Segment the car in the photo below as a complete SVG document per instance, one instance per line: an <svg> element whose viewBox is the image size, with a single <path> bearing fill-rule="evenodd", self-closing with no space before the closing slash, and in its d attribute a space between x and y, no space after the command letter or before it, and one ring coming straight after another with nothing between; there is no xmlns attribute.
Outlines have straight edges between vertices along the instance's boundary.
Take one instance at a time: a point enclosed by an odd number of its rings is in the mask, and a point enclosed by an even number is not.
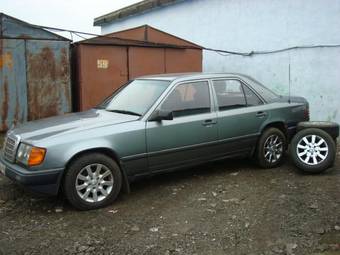
<svg viewBox="0 0 340 255"><path fill-rule="evenodd" d="M158 75L141 77L130 81L96 107L87 111L59 116L28 122L11 129L7 133L0 163L1 172L11 179L34 191L50 195L55 195L62 191L70 203L76 208L82 210L94 209L108 205L116 199L121 190L130 191L130 182L139 177L184 168L210 161L239 156L255 157L259 165L265 168L275 167L282 163L290 138L294 135L298 122L309 120L309 105L305 98L279 96L249 76L229 73L214 74L200 73L183 73Z"/></svg>

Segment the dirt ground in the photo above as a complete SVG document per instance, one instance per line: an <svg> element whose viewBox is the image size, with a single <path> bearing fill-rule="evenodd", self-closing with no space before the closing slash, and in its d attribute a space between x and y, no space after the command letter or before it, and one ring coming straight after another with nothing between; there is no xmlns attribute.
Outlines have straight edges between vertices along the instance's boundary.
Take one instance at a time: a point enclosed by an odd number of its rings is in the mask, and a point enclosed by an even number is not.
<svg viewBox="0 0 340 255"><path fill-rule="evenodd" d="M276 169L265 170L257 168L251 161L245 159L231 160L213 163L187 170L153 177L132 183L132 194L121 194L117 202L109 207L94 211L82 212L77 211L61 199L39 197L28 193L19 198L0 202L0 254L158 254L168 255L173 254L297 254L340 254L340 153L338 152L335 166L324 174L312 176L298 173L288 159L284 165Z"/></svg>

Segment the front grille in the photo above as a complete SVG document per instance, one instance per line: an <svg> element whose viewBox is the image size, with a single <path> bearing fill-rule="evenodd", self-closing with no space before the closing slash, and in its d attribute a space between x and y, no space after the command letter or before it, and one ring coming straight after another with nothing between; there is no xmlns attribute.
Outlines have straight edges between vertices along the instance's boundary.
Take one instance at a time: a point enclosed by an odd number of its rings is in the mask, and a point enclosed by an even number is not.
<svg viewBox="0 0 340 255"><path fill-rule="evenodd" d="M17 138L9 136L7 136L5 142L3 150L4 158L9 161L12 162L16 161L15 160L17 145Z"/></svg>

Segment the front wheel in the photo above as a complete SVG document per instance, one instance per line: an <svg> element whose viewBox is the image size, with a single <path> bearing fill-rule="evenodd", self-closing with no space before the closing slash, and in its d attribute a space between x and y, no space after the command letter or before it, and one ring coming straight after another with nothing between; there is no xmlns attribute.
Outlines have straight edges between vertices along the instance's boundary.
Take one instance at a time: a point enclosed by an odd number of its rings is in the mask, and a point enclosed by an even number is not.
<svg viewBox="0 0 340 255"><path fill-rule="evenodd" d="M80 157L71 163L68 168L64 178L64 193L69 202L76 208L80 210L85 210L96 209L107 205L113 202L117 197L122 185L122 176L119 167L115 161L105 155L97 153L89 153Z"/></svg>
<svg viewBox="0 0 340 255"><path fill-rule="evenodd" d="M278 166L282 163L285 151L287 147L286 137L279 129L275 128L267 128L263 133L260 138L256 149L256 153L257 161L260 166L264 168L273 168Z"/></svg>

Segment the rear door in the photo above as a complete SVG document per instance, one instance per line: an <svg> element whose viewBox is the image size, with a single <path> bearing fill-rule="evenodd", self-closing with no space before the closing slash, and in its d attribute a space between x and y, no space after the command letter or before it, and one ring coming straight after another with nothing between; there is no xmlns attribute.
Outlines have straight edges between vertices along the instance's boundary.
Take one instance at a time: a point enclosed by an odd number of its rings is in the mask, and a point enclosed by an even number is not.
<svg viewBox="0 0 340 255"><path fill-rule="evenodd" d="M212 80L213 88L217 106L218 124L218 134L220 142L219 150L221 154L236 153L251 150L256 143L257 137L259 136L261 127L268 116L264 102L259 98L253 90L240 80L235 78L236 79L226 79Z"/></svg>
<svg viewBox="0 0 340 255"><path fill-rule="evenodd" d="M146 130L147 144L147 149L149 157L149 169L153 172L197 163L205 160L213 156L210 151L209 147L211 143L216 142L218 138L216 112L212 111L211 89L207 80L177 84L161 104L159 109L173 112L174 120L152 121L148 121Z"/></svg>

